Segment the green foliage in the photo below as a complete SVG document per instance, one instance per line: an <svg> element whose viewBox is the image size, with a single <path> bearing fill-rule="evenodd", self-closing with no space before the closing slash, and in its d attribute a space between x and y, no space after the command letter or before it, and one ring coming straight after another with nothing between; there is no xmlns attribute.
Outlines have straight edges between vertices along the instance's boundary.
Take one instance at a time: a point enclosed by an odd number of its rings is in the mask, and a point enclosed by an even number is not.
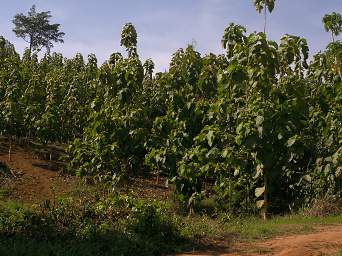
<svg viewBox="0 0 342 256"><path fill-rule="evenodd" d="M173 252L183 241L176 223L163 207L154 202L136 200L128 196L113 195L108 197L90 201L86 199L80 201L69 199L61 199L57 204L52 204L48 201L34 209L29 210L18 206L11 207L5 206L0 206L0 253L6 255L116 255L130 255L134 254L145 255L158 255Z"/></svg>
<svg viewBox="0 0 342 256"><path fill-rule="evenodd" d="M324 16L322 21L324 25L324 27L327 32L331 32L334 41L334 36L338 36L342 31L342 17L339 13L333 12L331 14L327 14Z"/></svg>
<svg viewBox="0 0 342 256"><path fill-rule="evenodd" d="M275 0L253 0L257 11L260 13L265 7L265 9L267 8L269 12L272 12L275 6Z"/></svg>
<svg viewBox="0 0 342 256"><path fill-rule="evenodd" d="M153 72L153 71L155 67L154 62L153 63L152 59L147 59L144 64L144 66L143 64L145 74L145 78L147 78L151 80L152 80Z"/></svg>
<svg viewBox="0 0 342 256"><path fill-rule="evenodd" d="M15 50L14 45L12 44L4 38L5 37L0 36L0 58L3 62L4 58L6 58L10 56L16 55L17 54Z"/></svg>
<svg viewBox="0 0 342 256"><path fill-rule="evenodd" d="M126 49L130 57L131 56L137 55L137 33L135 28L132 23L126 23L123 28L121 34L121 46L124 46Z"/></svg>
<svg viewBox="0 0 342 256"><path fill-rule="evenodd" d="M221 43L226 51L225 55L208 54L203 56L191 45L176 51L172 56L169 71L153 75L154 63L149 58L143 65L137 54L137 34L133 25L129 23L123 28L121 42L128 52L127 58L116 52L111 55L109 60L99 67L95 55L89 55L86 61L80 53L71 59L65 59L59 54L47 55L40 60L26 52L21 60L7 42L1 44L0 80L1 134L11 137L35 137L44 142L61 142L69 144L67 151L68 170L80 176L92 176L96 181L116 183L122 179L138 174L148 175L152 173L165 176L175 187L176 197L189 212L199 209L202 202L210 199L215 207L233 214L247 214L257 212L260 207L265 216L269 213L281 213L297 209L309 204L313 199L327 195L341 196L341 128L342 112L341 105L342 93L338 59L342 58L341 41L331 43L308 63L309 49L306 39L292 35L284 35L278 43L267 39L265 33L247 33L244 27L231 23L224 31ZM258 1L260 5L273 3ZM153 215L153 211L146 209L147 213Z"/></svg>
<svg viewBox="0 0 342 256"><path fill-rule="evenodd" d="M225 29L221 43L223 48L226 49L228 58L232 58L234 54L234 48L237 48L242 46L246 39L245 32L246 34L246 28L242 27L244 26L233 24L235 23L230 23L228 27Z"/></svg>

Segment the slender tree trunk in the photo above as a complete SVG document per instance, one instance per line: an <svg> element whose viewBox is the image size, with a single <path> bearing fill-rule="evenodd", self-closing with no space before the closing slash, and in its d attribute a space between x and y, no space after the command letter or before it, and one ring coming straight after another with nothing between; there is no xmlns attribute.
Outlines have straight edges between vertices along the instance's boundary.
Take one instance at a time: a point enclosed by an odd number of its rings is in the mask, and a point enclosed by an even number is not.
<svg viewBox="0 0 342 256"><path fill-rule="evenodd" d="M341 63L340 59L336 56L335 57L335 61L336 71L337 71L341 81L342 81L342 74L341 67Z"/></svg>
<svg viewBox="0 0 342 256"><path fill-rule="evenodd" d="M31 59L32 48L33 42L33 37L31 34L30 39L29 51L29 55Z"/></svg>
<svg viewBox="0 0 342 256"><path fill-rule="evenodd" d="M265 3L264 8L264 34L266 35L267 20L267 6Z"/></svg>
<svg viewBox="0 0 342 256"><path fill-rule="evenodd" d="M342 75L341 66L341 62L339 58L337 58L339 57L335 55L335 68L339 76L341 81L342 81ZM335 43L335 38L333 32L331 32L332 42L333 43Z"/></svg>
<svg viewBox="0 0 342 256"><path fill-rule="evenodd" d="M194 211L192 203L189 207L189 209L188 218L192 217L194 215Z"/></svg>
<svg viewBox="0 0 342 256"><path fill-rule="evenodd" d="M156 183L158 186L159 182L159 172L157 174Z"/></svg>
<svg viewBox="0 0 342 256"><path fill-rule="evenodd" d="M268 219L268 212L269 196L269 179L267 169L264 174L264 184L265 188L264 195L264 202L262 214L263 219L266 220Z"/></svg>
<svg viewBox="0 0 342 256"><path fill-rule="evenodd" d="M12 159L11 158L12 144L12 137L10 134L9 139L9 148L8 155L9 161L10 163Z"/></svg>

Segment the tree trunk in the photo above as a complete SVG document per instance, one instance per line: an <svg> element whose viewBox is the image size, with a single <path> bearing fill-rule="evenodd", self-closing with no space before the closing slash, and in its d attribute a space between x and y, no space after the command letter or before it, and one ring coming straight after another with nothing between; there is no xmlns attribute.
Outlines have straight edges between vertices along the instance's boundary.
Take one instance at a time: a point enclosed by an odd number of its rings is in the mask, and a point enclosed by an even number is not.
<svg viewBox="0 0 342 256"><path fill-rule="evenodd" d="M159 173L158 171L156 181L156 185L160 184L159 183Z"/></svg>
<svg viewBox="0 0 342 256"><path fill-rule="evenodd" d="M267 6L265 2L264 9L264 33L266 36L266 32L267 20Z"/></svg>
<svg viewBox="0 0 342 256"><path fill-rule="evenodd" d="M268 219L268 212L269 196L269 181L268 172L266 171L264 175L264 184L265 188L264 195L264 202L262 214L263 219L266 220Z"/></svg>
<svg viewBox="0 0 342 256"><path fill-rule="evenodd" d="M188 218L192 217L194 215L194 211L192 203L189 207L189 209Z"/></svg>
<svg viewBox="0 0 342 256"><path fill-rule="evenodd" d="M33 41L33 37L31 34L30 39L29 51L29 55L31 58L32 48Z"/></svg>
<svg viewBox="0 0 342 256"><path fill-rule="evenodd" d="M341 67L341 63L340 59L336 56L335 57L335 64L336 70L340 78L340 79L342 83L342 76Z"/></svg>
<svg viewBox="0 0 342 256"><path fill-rule="evenodd" d="M12 136L9 136L9 149L8 154L9 162L11 162L11 158L12 144Z"/></svg>
<svg viewBox="0 0 342 256"><path fill-rule="evenodd" d="M340 59L336 56L335 57L335 66L336 72L337 72L339 76L341 81L342 81L342 74L341 67L341 63ZM335 38L333 32L331 32L332 42L333 43L335 43Z"/></svg>

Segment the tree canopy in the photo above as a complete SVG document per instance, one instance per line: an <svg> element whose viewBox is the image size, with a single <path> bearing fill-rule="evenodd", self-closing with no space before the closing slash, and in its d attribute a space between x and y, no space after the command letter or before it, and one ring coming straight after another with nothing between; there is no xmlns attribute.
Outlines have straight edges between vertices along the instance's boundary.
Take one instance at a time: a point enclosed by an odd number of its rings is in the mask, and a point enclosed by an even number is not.
<svg viewBox="0 0 342 256"><path fill-rule="evenodd" d="M42 48L46 47L48 54L53 46L53 43L64 43L63 38L65 33L60 31L60 24L51 24L50 21L51 16L50 11L37 12L34 4L30 9L27 15L22 13L14 15L13 23L15 26L13 30L17 37L24 39L25 41L29 43L29 51L31 55L32 51L39 52Z"/></svg>
<svg viewBox="0 0 342 256"><path fill-rule="evenodd" d="M326 31L331 33L332 39L334 41L335 41L335 37L339 35L342 31L342 16L338 13L334 12L330 14L326 14L323 18L323 24Z"/></svg>

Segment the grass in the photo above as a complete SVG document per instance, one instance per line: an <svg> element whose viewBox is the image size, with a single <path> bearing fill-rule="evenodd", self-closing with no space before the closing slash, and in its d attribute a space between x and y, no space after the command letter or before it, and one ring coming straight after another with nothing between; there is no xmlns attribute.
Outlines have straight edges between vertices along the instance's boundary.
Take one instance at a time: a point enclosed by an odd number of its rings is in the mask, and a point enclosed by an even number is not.
<svg viewBox="0 0 342 256"><path fill-rule="evenodd" d="M277 216L265 221L258 217L230 218L223 214L219 217L213 218L206 214L201 215L199 214L195 215L190 218L177 213L177 207L170 199L166 201L158 202L161 208L167 209L169 215L173 217L178 226L180 232L183 237L194 240L199 240L203 238L208 238L213 239L230 235L238 239L247 240L262 239L266 239L285 234L292 234L305 233L313 231L313 226L318 225L327 225L331 224L342 223L342 216L314 217L309 217L302 215ZM81 181L75 185L68 195L76 199L100 197L107 192L104 188L94 186L90 186ZM136 196L132 194L131 196Z"/></svg>
<svg viewBox="0 0 342 256"><path fill-rule="evenodd" d="M276 217L266 221L256 217L252 217L223 221L218 218L196 215L190 218L170 213L162 204L157 202L151 203L147 201L135 201L131 198L120 196L112 201L91 202L87 205L78 199L70 204L63 201L52 208L45 206L37 210L28 210L12 201L0 204L0 255L33 255L41 256L50 255L132 255L155 255L166 254L191 248L196 249L203 248L205 243L203 239L207 241L217 241L220 237L224 242L245 241L252 241L258 239L265 239L280 235L304 233L312 231L314 225L326 225L342 223L342 216L334 216L321 218L317 217L307 217L299 215ZM337 255L342 256L342 252Z"/></svg>
<svg viewBox="0 0 342 256"><path fill-rule="evenodd" d="M256 217L248 217L240 219L234 219L224 222L217 219L213 219L206 216L198 216L191 219L185 219L184 221L185 225L182 231L186 236L191 236L194 238L206 237L213 238L223 236L229 234L233 235L236 239L248 240L263 239L267 239L286 234L294 234L305 233L313 231L313 227L316 225L321 225L342 224L342 215L338 216L318 217L308 217L301 215L289 215L291 216L275 217L266 221Z"/></svg>
<svg viewBox="0 0 342 256"><path fill-rule="evenodd" d="M174 218L156 202L139 200L126 196L116 194L111 197L92 199L88 198L78 199L66 198L51 202L47 201L41 204L27 208L14 202L1 202L0 207L0 255L26 256L65 255L69 256L88 255L158 255L173 252L182 245L185 239L180 233Z"/></svg>
<svg viewBox="0 0 342 256"><path fill-rule="evenodd" d="M86 189L81 183L71 192L72 197L58 199L54 202L46 202L39 206L26 207L11 201L0 203L0 255L35 255L39 256L52 255L153 255L167 254L190 249L201 249L209 241L223 241L223 243L241 241L250 242L259 239L267 239L277 236L311 232L315 225L342 224L342 216L312 217L301 215L278 216L265 221L258 217L228 218L224 215L214 218L207 215L195 215L190 218L176 213L170 202L153 201L138 199L125 195L117 195L111 198L99 194L95 197L91 188ZM342 256L342 252L337 256Z"/></svg>
<svg viewBox="0 0 342 256"><path fill-rule="evenodd" d="M0 172L0 200L6 200L12 195L13 191L13 190L9 182L6 177L2 176Z"/></svg>
<svg viewBox="0 0 342 256"><path fill-rule="evenodd" d="M290 215L292 216L275 217L269 220L265 221L260 218L254 217L249 217L238 219L233 219L223 222L218 219L213 219L206 216L196 216L190 219L185 217L183 220L183 225L181 231L182 235L193 241L195 241L187 251L216 251L227 251L231 244L242 242L248 244L250 250L256 250L252 252L263 254L271 252L265 248L253 247L253 243L257 241L269 239L279 236L310 233L314 231L314 227L318 225L323 225L342 224L342 216L316 217L306 217L302 215ZM341 253L336 256L342 256L342 251ZM215 247L211 247L214 243Z"/></svg>
<svg viewBox="0 0 342 256"><path fill-rule="evenodd" d="M115 196L111 199L108 188L95 185L90 185L84 180L78 180L64 198L55 198L44 203L40 206L25 206L9 200L3 200L11 191L4 187L0 187L0 255L35 255L39 256L52 255L154 255L167 254L192 249L205 249L208 243L217 245L216 241L221 241L225 244L238 241L249 242L259 239L267 239L278 236L312 232L315 225L342 224L342 216L312 217L300 215L277 216L265 221L256 216L250 217L235 218L223 213L207 214L197 214L191 217L184 216L172 198L152 200L141 198L141 193L133 193L138 190L133 186L134 192L130 190L118 190ZM342 252L337 255L342 256Z"/></svg>
<svg viewBox="0 0 342 256"><path fill-rule="evenodd" d="M6 200L12 193L12 189L9 183L9 177L12 175L8 166L4 163L0 161L0 200Z"/></svg>
<svg viewBox="0 0 342 256"><path fill-rule="evenodd" d="M291 215L293 216L275 217L267 221L262 220L253 218L246 220L241 223L237 223L235 227L236 230L239 231L242 236L249 239L256 239L261 238L265 239L280 235L289 234L295 234L309 232L313 230L313 226L318 225L327 225L331 224L342 223L342 216L331 216L323 218L319 217L309 217L298 215Z"/></svg>
<svg viewBox="0 0 342 256"><path fill-rule="evenodd" d="M5 186L3 187L1 187L0 190L0 200L8 198L12 193L11 189L9 187Z"/></svg>
<svg viewBox="0 0 342 256"><path fill-rule="evenodd" d="M160 206L168 209L169 214L173 216L178 225L181 235L189 239L198 241L204 238L214 239L220 237L224 237L228 235L234 239L239 240L245 240L266 239L287 234L294 234L305 233L313 231L313 227L316 225L342 224L342 215L337 216L315 217L307 216L300 214L281 216L276 216L266 221L263 220L257 216L237 218L231 217L222 213L217 217L213 218L208 214L199 214L195 215L190 218L179 213L178 205L170 198L166 201L159 201ZM74 186L69 195L75 198L78 198L102 196L106 190L104 187L90 186L81 181ZM139 198L139 195L133 194L130 195Z"/></svg>

